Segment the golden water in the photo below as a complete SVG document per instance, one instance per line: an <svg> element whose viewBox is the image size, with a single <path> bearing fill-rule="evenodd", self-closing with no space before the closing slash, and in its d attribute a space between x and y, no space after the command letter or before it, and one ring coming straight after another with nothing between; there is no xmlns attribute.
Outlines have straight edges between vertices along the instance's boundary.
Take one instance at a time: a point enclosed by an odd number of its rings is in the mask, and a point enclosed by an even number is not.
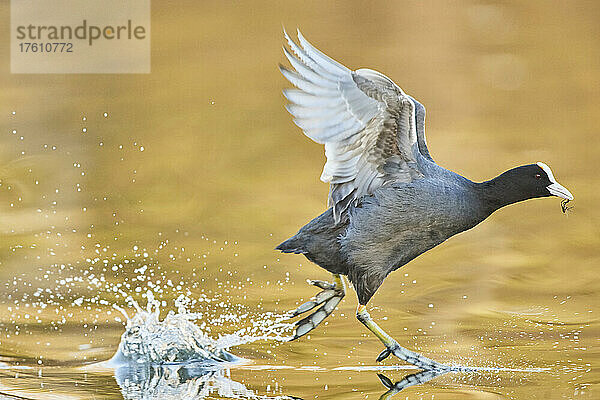
<svg viewBox="0 0 600 400"><path fill-rule="evenodd" d="M437 162L474 180L484 180L516 165L544 160L575 197L574 210L563 216L558 199L533 200L503 209L473 230L457 236L391 275L370 303L371 315L402 344L441 362L544 371L506 371L444 375L396 395L401 399L600 398L598 266L600 262L599 166L600 158L600 3L591 1L425 2L420 1L323 3L225 2L152 2L152 73L147 75L13 75L8 72L9 44L5 34L0 42L4 67L0 73L0 349L0 392L29 398L122 399L121 389L110 371L80 369L84 365L112 357L123 329L111 304L125 305L123 297L89 285L89 273L104 274L110 285L129 282L131 295L139 299L134 270L148 261L164 274L162 298L168 309L180 293L220 299L195 307L216 318L227 312L237 315L286 311L316 292L304 282L308 278L329 279L326 273L300 256L280 255L272 249L326 207L327 186L317 180L324 161L323 150L300 133L284 109L281 89L287 86L276 67L283 59L282 23L292 32L297 26L319 48L351 68L368 67L382 71L428 107L428 146ZM230 349L251 363L230 369L228 377L260 395L337 399L379 398L386 390L377 379L375 358L383 348L354 318L356 299L351 292L333 315L309 337L292 343L257 342ZM215 324L210 334L232 333L249 323L244 317ZM382 372L394 382L413 370L393 369ZM0 17L8 22L9 5L0 3ZM44 308L35 293L53 302ZM67 277L83 277L82 282L61 282ZM382 364L395 366L392 357Z"/></svg>

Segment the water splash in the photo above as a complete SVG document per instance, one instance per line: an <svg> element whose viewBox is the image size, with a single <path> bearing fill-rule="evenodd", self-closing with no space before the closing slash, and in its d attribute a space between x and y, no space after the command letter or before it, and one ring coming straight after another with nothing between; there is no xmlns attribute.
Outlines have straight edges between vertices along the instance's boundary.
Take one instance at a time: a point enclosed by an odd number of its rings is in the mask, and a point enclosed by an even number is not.
<svg viewBox="0 0 600 400"><path fill-rule="evenodd" d="M99 363L114 369L115 379L120 387L123 398L128 400L176 398L200 400L214 396L233 399L293 399L286 396L269 397L257 394L243 384L230 379L228 367L247 362L227 351L230 347L262 340L275 340L284 341L290 339L282 333L293 326L283 322L287 316L268 313L259 322L255 322L251 328L244 328L235 333L224 335L215 340L205 333L193 321L203 318L201 314L189 312L186 306L192 301L183 295L176 300L177 312L170 311L162 321L160 317L160 302L149 290L146 294L147 304L144 309L131 297L127 298L128 303L135 309L135 313L131 318L125 309L115 305L113 307L122 313L127 321L117 352L109 362Z"/></svg>
<svg viewBox="0 0 600 400"><path fill-rule="evenodd" d="M264 312L261 317L253 321L251 327L241 329L232 334L223 335L216 340L217 348L228 348L251 343L258 341L265 341L286 342L292 339L293 335L285 333L294 329L295 324L287 322L290 318L290 314L279 314L271 312Z"/></svg>
<svg viewBox="0 0 600 400"><path fill-rule="evenodd" d="M146 293L147 303L145 310L133 298L128 297L128 301L136 312L131 318L125 309L115 305L112 306L121 312L127 320L126 329L122 336L117 352L108 363L111 367L132 363L158 365L192 363L204 363L241 362L241 359L228 352L230 347L262 340L288 341L289 337L282 335L286 330L291 329L293 325L284 323L286 316L267 313L261 320L255 321L251 328L243 328L234 333L225 335L215 340L207 335L193 321L200 319L203 315L189 312L186 307L190 300L183 295L176 300L177 312L169 311L164 319L160 321L160 303L154 296L150 290Z"/></svg>

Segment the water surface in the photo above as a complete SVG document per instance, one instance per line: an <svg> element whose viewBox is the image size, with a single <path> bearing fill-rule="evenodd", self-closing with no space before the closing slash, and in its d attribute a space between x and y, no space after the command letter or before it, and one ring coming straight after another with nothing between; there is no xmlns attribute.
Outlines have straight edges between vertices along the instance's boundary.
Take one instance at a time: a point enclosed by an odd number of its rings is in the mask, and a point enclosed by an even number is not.
<svg viewBox="0 0 600 400"><path fill-rule="evenodd" d="M598 186L600 80L600 6L595 2L429 2L363 3L186 2L176 7L154 1L152 13L152 73L148 75L10 75L6 67L0 74L0 288L0 394L35 399L193 398L280 398L377 399L388 391L376 374L382 373L394 384L417 371L388 359L381 365L374 361L383 346L354 319L356 299L351 291L333 315L308 337L289 343L265 337L263 326L317 292L305 279L328 279L327 273L299 256L277 254L272 248L325 208L327 187L318 180L324 160L322 149L301 134L284 109L281 89L287 85L275 66L283 60L281 27L300 27L310 41L351 68L371 67L388 75L427 107L427 140L435 161L474 180L484 180L516 165L540 161L550 164L558 180L575 194L574 210L564 216L558 199L533 200L501 210L475 229L457 236L391 275L370 303L371 315L403 345L444 363L501 369L438 376L395 394L398 399L600 398L598 280L600 229ZM225 342L242 363L204 370L196 364L178 368L153 367L120 374L94 364L110 359L117 350L127 321L114 304L134 313L127 296L144 305L148 289L161 303L161 319L178 310L176 300L183 295L186 309L198 316L193 323L212 340ZM8 60L8 38L4 35L0 43L1 59ZM2 3L0 15L8 21L9 4Z"/></svg>

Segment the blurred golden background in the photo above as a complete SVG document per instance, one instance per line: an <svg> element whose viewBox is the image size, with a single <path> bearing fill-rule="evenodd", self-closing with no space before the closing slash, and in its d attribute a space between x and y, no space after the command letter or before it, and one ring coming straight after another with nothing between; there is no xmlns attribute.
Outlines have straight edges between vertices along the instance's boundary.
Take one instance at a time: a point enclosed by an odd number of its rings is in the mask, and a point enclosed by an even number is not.
<svg viewBox="0 0 600 400"><path fill-rule="evenodd" d="M427 141L433 157L441 165L476 181L486 180L514 166L539 161L547 162L559 182L575 194L574 209L564 217L557 199L534 200L503 209L475 229L450 240L391 276L374 299L374 317L390 316L383 325L402 340L402 327L410 326L407 346L421 345L430 355L452 360L452 354L481 346L479 329L501 328L505 320L516 317L514 331L540 331L514 315L535 309L540 320L582 326L577 343L554 351L555 333L532 337L515 352L539 366L555 365L566 356L598 367L598 275L600 235L600 179L597 169L600 159L600 1L467 1L325 2L199 1L152 2L152 73L136 75L10 75L8 26L2 27L0 62L0 276L3 310L11 305L10 286L15 274L35 275L50 265L75 263L91 255L97 243L108 244L118 260L136 244L155 249L167 236L173 245L200 254L212 251L204 274L220 276L222 268L234 270L240 280L250 277L256 284L244 291L248 304L283 309L313 295L304 278L326 278L327 274L299 256L280 256L272 249L326 207L327 186L318 180L324 161L323 149L302 135L285 110L281 90L288 85L276 66L284 62L282 26L292 33L298 27L315 46L351 69L369 67L385 74L427 107ZM371 363L380 350L375 338L367 337L353 319L355 299L352 293L341 306L342 316L308 340L278 347L276 351L311 364L315 347L337 355L324 363L350 362L346 351L360 340L369 345L354 352L358 360ZM578 383L566 376L528 388L539 396L551 387L570 397ZM419 338L418 326L436 320L450 344L438 341L434 328L428 338ZM286 271L292 272L292 282L272 291L260 282L283 280ZM9 21L9 2L0 3L0 20ZM167 252L155 255L160 262L177 264ZM20 339L3 343L19 354ZM181 274L187 274L196 263L181 263ZM0 311L4 326L14 322L6 312ZM119 332L110 335L109 346L117 344ZM503 393L525 390L516 385ZM218 249L226 241L235 248Z"/></svg>

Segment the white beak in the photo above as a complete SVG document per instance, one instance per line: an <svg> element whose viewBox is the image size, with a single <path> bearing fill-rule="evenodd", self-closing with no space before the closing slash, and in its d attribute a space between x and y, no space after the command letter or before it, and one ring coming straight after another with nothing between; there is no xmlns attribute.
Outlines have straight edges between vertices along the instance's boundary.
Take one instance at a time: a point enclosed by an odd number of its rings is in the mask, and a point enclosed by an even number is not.
<svg viewBox="0 0 600 400"><path fill-rule="evenodd" d="M551 194L558 197L568 200L572 200L575 198L570 191L563 186L558 183L554 177L552 172L548 166L542 162L537 162L537 165L542 168L547 175L549 180L550 180L551 184L546 187Z"/></svg>
<svg viewBox="0 0 600 400"><path fill-rule="evenodd" d="M574 197L570 191L563 186L556 182L553 183L546 187L551 194L558 197L569 200L573 200L575 198Z"/></svg>

